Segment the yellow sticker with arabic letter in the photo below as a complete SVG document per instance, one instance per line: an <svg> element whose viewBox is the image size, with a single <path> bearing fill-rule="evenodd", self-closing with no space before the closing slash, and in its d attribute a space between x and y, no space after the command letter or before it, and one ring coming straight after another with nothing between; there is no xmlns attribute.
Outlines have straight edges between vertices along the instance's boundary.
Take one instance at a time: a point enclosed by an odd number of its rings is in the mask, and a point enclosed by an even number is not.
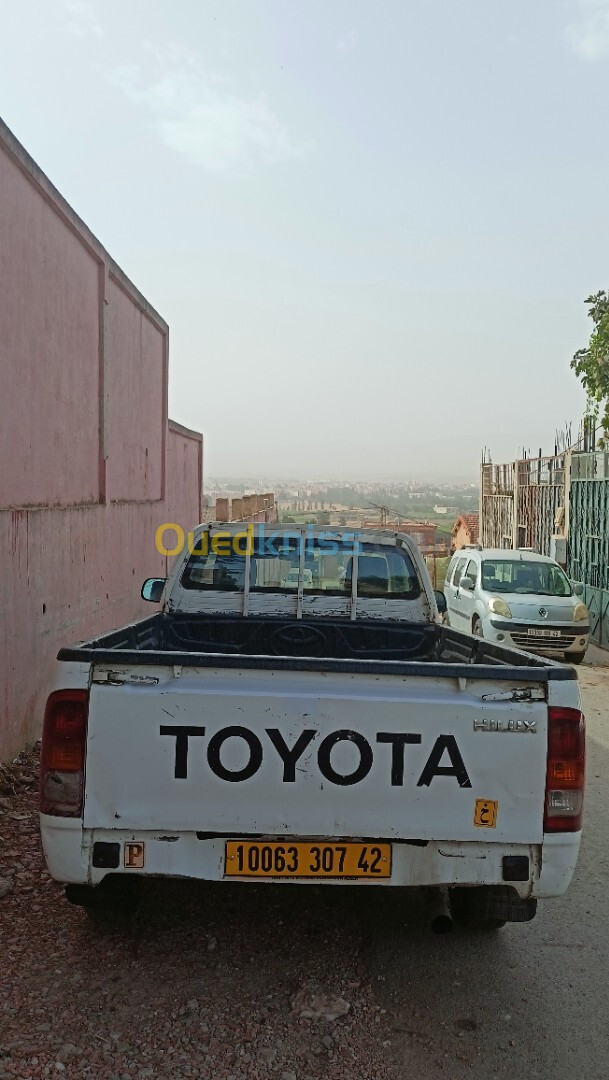
<svg viewBox="0 0 609 1080"><path fill-rule="evenodd" d="M498 805L497 801L486 799L477 799L475 803L474 824L476 827L495 828L497 819Z"/></svg>

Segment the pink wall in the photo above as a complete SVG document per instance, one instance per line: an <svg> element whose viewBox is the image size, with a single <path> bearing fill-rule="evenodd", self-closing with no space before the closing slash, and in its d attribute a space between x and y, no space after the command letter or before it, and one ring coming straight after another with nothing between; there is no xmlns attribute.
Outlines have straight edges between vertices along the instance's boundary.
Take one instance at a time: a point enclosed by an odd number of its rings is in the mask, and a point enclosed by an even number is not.
<svg viewBox="0 0 609 1080"><path fill-rule="evenodd" d="M0 507L32 505L62 505L99 501L98 438L80 441L78 453L74 452L74 429L97 433L99 418L97 381L99 366L99 264L91 252L67 226L49 202L45 201L3 148L0 129L0 190L3 208L0 217L0 363L2 367L2 389L0 435Z"/></svg>
<svg viewBox="0 0 609 1080"><path fill-rule="evenodd" d="M170 419L168 426L167 475L167 496L165 503L169 521L176 522L186 530L199 522L202 516L202 489L203 485L202 468L202 458L200 436ZM201 494L195 517L184 518L184 506L181 493L192 489L194 479L198 475L198 490Z"/></svg>
<svg viewBox="0 0 609 1080"><path fill-rule="evenodd" d="M0 219L0 375L2 388L0 432L0 550L4 556L0 585L0 760L8 759L39 734L48 687L58 647L151 613L155 609L138 599L143 578L166 572L165 559L155 550L155 528L169 520L189 526L201 520L202 472L202 436L167 419L168 328L0 121L0 189L3 204Z"/></svg>
<svg viewBox="0 0 609 1080"><path fill-rule="evenodd" d="M107 494L114 501L132 500L140 502L162 498L164 459L164 445L159 436L166 419L166 400L165 379L167 330L154 324L111 277L107 287L107 350L105 380L111 391L107 396Z"/></svg>

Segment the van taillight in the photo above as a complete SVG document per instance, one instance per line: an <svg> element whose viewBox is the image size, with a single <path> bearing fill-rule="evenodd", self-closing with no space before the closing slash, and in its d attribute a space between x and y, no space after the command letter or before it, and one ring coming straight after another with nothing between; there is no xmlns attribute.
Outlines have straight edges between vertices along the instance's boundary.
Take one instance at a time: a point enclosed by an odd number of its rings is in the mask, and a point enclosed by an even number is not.
<svg viewBox="0 0 609 1080"><path fill-rule="evenodd" d="M575 709L550 706L548 710L548 742L544 832L572 832L581 830L585 773L585 721L582 713Z"/></svg>
<svg viewBox="0 0 609 1080"><path fill-rule="evenodd" d="M89 694L88 690L66 689L53 692L48 699L45 711L41 756L40 787L40 813L60 816L79 817L82 811L84 790L84 775Z"/></svg>

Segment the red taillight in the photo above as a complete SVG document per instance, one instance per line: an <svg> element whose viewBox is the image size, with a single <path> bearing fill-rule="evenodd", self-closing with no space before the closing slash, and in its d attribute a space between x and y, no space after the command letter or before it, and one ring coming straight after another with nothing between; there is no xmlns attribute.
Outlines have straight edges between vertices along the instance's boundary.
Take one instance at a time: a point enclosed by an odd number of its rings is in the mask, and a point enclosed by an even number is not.
<svg viewBox="0 0 609 1080"><path fill-rule="evenodd" d="M585 773L585 721L582 713L575 709L550 706L548 710L548 743L544 832L572 832L581 830Z"/></svg>
<svg viewBox="0 0 609 1080"><path fill-rule="evenodd" d="M68 689L53 692L48 699L45 711L41 756L40 789L40 813L62 816L79 816L82 810L84 789L84 774L89 694L88 690Z"/></svg>

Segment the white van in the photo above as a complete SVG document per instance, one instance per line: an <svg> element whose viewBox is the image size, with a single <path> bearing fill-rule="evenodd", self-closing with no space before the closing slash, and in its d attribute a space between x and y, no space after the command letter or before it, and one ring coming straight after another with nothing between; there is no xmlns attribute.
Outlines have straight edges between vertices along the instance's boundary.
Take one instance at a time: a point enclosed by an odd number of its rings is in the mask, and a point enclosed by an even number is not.
<svg viewBox="0 0 609 1080"><path fill-rule="evenodd" d="M559 565L553 560L529 550L484 549L480 547L465 547L455 553L448 567L444 589L447 605L445 620L453 627L487 639L530 651L555 656L562 653L565 660L577 664L583 660L589 642L590 624L588 609L580 598L582 587L571 583Z"/></svg>
<svg viewBox="0 0 609 1080"><path fill-rule="evenodd" d="M297 566L290 569L286 577L282 578L281 585L282 588L298 590L299 581L299 568ZM311 569L303 569L303 585L304 589L311 589L313 586L313 578Z"/></svg>

